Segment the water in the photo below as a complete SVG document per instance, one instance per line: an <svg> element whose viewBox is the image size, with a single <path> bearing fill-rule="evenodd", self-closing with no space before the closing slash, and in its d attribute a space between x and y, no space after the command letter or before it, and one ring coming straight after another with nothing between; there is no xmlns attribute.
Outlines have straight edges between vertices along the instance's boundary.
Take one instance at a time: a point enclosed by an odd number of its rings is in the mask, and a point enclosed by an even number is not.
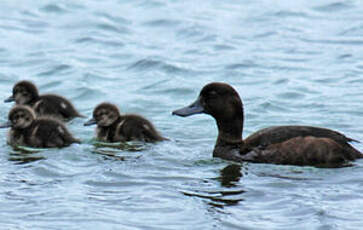
<svg viewBox="0 0 363 230"><path fill-rule="evenodd" d="M103 1L3 0L0 4L0 100L9 96L14 83L22 79L34 80L42 93L51 92L67 96L83 114L90 116L94 106L103 101L115 102L123 112L142 114L153 122L160 131L172 141L142 146L140 151L127 151L109 148L97 148L92 144L93 128L82 126L86 119L76 119L68 124L69 129L83 141L82 145L25 154L10 148L6 143L6 130L0 130L0 221L1 229L361 229L363 212L363 160L356 161L353 167L336 169L255 164L235 164L218 159L212 159L212 152L217 133L214 121L208 116L196 116L185 119L171 116L171 111L192 102L205 84L212 81L226 81L236 88L244 101L245 111L244 137L261 128L273 125L292 124L316 125L341 131L350 137L363 141L362 117L363 113L363 51L363 5L358 1L325 0L321 1L216 1L107 0ZM11 105L0 103L0 122L5 121ZM363 150L363 144L354 144L358 149Z"/></svg>

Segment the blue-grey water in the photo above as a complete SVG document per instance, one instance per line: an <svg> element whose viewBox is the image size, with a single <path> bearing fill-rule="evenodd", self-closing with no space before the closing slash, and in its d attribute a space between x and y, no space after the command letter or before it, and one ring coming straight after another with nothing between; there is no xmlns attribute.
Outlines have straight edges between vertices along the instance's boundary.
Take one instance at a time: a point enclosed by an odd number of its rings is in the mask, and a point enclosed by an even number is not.
<svg viewBox="0 0 363 230"><path fill-rule="evenodd" d="M138 113L148 118L169 141L137 147L139 151L94 146L94 128L82 126L86 119L76 119L66 125L74 135L82 139L84 144L26 154L6 145L7 130L0 130L0 229L233 229L363 229L363 160L355 161L353 167L330 169L245 163L239 164L211 158L217 132L213 118L203 115L184 118L172 116L171 111L192 102L206 83L214 81L227 82L235 87L244 101L245 111L244 137L259 129L273 125L298 124L321 126L340 131L352 138L363 141L363 5L360 1L346 0L298 1L238 0L169 1L165 0L87 0L81 1L51 0L1 0L0 6L0 101L9 96L15 82L24 79L33 81L42 93L56 93L68 97L82 114L90 117L93 109L100 102L107 101L117 104L123 113ZM0 103L0 122L6 121L11 104ZM355 148L363 150L363 143L354 143Z"/></svg>

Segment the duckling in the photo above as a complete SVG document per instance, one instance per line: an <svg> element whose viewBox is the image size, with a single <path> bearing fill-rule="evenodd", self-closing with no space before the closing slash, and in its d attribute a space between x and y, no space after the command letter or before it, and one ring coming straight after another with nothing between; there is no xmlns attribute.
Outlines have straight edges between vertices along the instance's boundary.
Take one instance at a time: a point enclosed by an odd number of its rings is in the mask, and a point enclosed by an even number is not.
<svg viewBox="0 0 363 230"><path fill-rule="evenodd" d="M292 165L324 167L341 167L346 166L348 162L356 159L363 158L363 154L348 143L354 140L336 131L324 128L305 126L277 126L266 128L256 132L243 140L242 136L244 116L242 101L236 90L226 83L213 82L204 86L195 102L188 106L174 111L172 114L184 117L196 114L207 114L213 117L217 123L218 131L218 136L212 156L239 162L244 161L259 163L266 163Z"/></svg>
<svg viewBox="0 0 363 230"><path fill-rule="evenodd" d="M98 140L105 142L112 142L135 141L154 142L159 141L166 140L166 138L162 137L157 131L154 127L151 122L139 115L131 114L121 115L118 108L114 104L106 103L101 103L94 109L93 113L93 117L83 125L87 126L97 124L96 133Z"/></svg>
<svg viewBox="0 0 363 230"><path fill-rule="evenodd" d="M33 147L44 148L59 147L63 147L68 146L73 143L80 143L80 141L72 136L62 122L53 118L43 117L36 117L35 112L29 106L19 105L15 105L11 110L8 115L8 122L4 124L0 125L0 128L6 128L11 127L11 128L8 134L8 143L13 146L19 145Z"/></svg>
<svg viewBox="0 0 363 230"><path fill-rule="evenodd" d="M20 81L14 85L13 90L13 95L3 101L6 103L15 101L17 105L28 105L32 107L35 112L37 116L51 116L63 120L67 121L72 119L76 117L84 117L79 114L70 101L63 97L58 95L52 94L39 95L37 88L32 82L28 81Z"/></svg>

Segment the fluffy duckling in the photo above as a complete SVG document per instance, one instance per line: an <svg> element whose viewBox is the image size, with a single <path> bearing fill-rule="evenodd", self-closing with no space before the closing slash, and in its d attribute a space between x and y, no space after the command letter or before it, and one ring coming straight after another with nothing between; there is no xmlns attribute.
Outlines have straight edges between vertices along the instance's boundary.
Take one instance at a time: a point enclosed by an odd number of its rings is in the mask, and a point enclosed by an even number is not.
<svg viewBox="0 0 363 230"><path fill-rule="evenodd" d="M321 167L340 167L345 166L348 161L363 158L363 154L348 143L354 140L338 132L324 128L305 126L276 126L263 129L242 140L242 135L244 116L242 102L238 94L230 85L223 83L210 83L203 87L197 100L189 106L174 111L173 114L184 117L196 114L204 113L213 117L216 121L218 129L218 137L214 149L213 156L234 161L247 161L259 163L266 163L296 165L304 166L305 165Z"/></svg>
<svg viewBox="0 0 363 230"><path fill-rule="evenodd" d="M8 122L4 124L0 125L0 128L4 128L11 127L11 128L8 134L8 143L13 146L20 145L25 146L42 148L59 147L63 147L68 146L73 143L80 143L79 140L74 138L63 124L61 121L52 118L42 117L37 118L34 112L30 107L22 105L16 105L10 110L8 117Z"/></svg>
<svg viewBox="0 0 363 230"><path fill-rule="evenodd" d="M96 133L98 140L105 142L114 142L133 141L137 141L154 142L159 141L166 140L166 138L162 137L148 120L138 115L132 114L121 115L118 108L114 105L109 103L101 103L94 109L93 113L93 117L83 125L87 126L97 124Z"/></svg>
<svg viewBox="0 0 363 230"><path fill-rule="evenodd" d="M13 90L12 96L4 100L4 102L11 102L15 101L17 105L30 105L38 116L45 116L43 115L54 117L63 120L70 120L76 117L84 117L79 114L70 101L58 95L51 94L39 95L37 88L32 82L28 81L20 81L14 85Z"/></svg>

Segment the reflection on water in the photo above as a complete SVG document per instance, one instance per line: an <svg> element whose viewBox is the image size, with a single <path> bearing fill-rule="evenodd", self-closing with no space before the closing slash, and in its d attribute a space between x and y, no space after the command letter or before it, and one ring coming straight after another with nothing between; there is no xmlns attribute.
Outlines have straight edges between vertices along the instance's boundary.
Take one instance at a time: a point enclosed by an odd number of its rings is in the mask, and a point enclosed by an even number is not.
<svg viewBox="0 0 363 230"><path fill-rule="evenodd" d="M9 152L9 156L8 160L11 161L15 162L18 164L24 164L40 160L45 159L45 157L41 155L41 152L47 149L38 148L34 148L23 146L14 146L12 151Z"/></svg>
<svg viewBox="0 0 363 230"><path fill-rule="evenodd" d="M241 165L236 164L232 164L227 166L220 171L221 177L217 178L220 180L222 186L227 187L233 187L235 186L235 182L238 182L243 175L242 174L241 169Z"/></svg>
<svg viewBox="0 0 363 230"><path fill-rule="evenodd" d="M15 162L17 164L24 164L37 161L40 160L46 159L45 157L40 155L39 153L21 152L17 152L13 151L15 152L10 152L9 155L8 160L11 161Z"/></svg>
<svg viewBox="0 0 363 230"><path fill-rule="evenodd" d="M196 197L202 198L213 202L206 202L209 204L216 207L222 207L231 205L235 205L244 200L243 198L236 198L230 197L245 193L245 191L243 190L238 190L234 191L207 191L209 192L203 191L182 191L183 194L187 196Z"/></svg>
<svg viewBox="0 0 363 230"><path fill-rule="evenodd" d="M126 160L126 158L130 158L127 156L125 156L125 153L130 152L133 154L130 157L134 160L135 160L141 157L141 155L136 155L136 152L140 152L147 149L147 148L151 144L136 141L134 142L117 142L113 143L101 142L95 141L94 143L93 141L94 148L91 152L105 156L109 159L119 160L122 161Z"/></svg>
<svg viewBox="0 0 363 230"><path fill-rule="evenodd" d="M244 189L240 189L236 184L240 179L243 176L241 170L242 165L234 164L230 164L220 170L220 177L214 179L221 182L222 187L228 188L228 190L219 190L221 189L204 191L200 190L186 191L182 191L183 194L187 196L196 197L202 198L208 201L207 203L212 206L221 208L225 206L235 205L244 200L241 196L245 191ZM237 189L230 189L235 187Z"/></svg>
<svg viewBox="0 0 363 230"><path fill-rule="evenodd" d="M138 141L132 142L115 142L113 143L101 142L96 141L92 144L97 148L95 149L107 148L111 148L126 151L142 151L146 149L151 144L140 142L136 142Z"/></svg>

